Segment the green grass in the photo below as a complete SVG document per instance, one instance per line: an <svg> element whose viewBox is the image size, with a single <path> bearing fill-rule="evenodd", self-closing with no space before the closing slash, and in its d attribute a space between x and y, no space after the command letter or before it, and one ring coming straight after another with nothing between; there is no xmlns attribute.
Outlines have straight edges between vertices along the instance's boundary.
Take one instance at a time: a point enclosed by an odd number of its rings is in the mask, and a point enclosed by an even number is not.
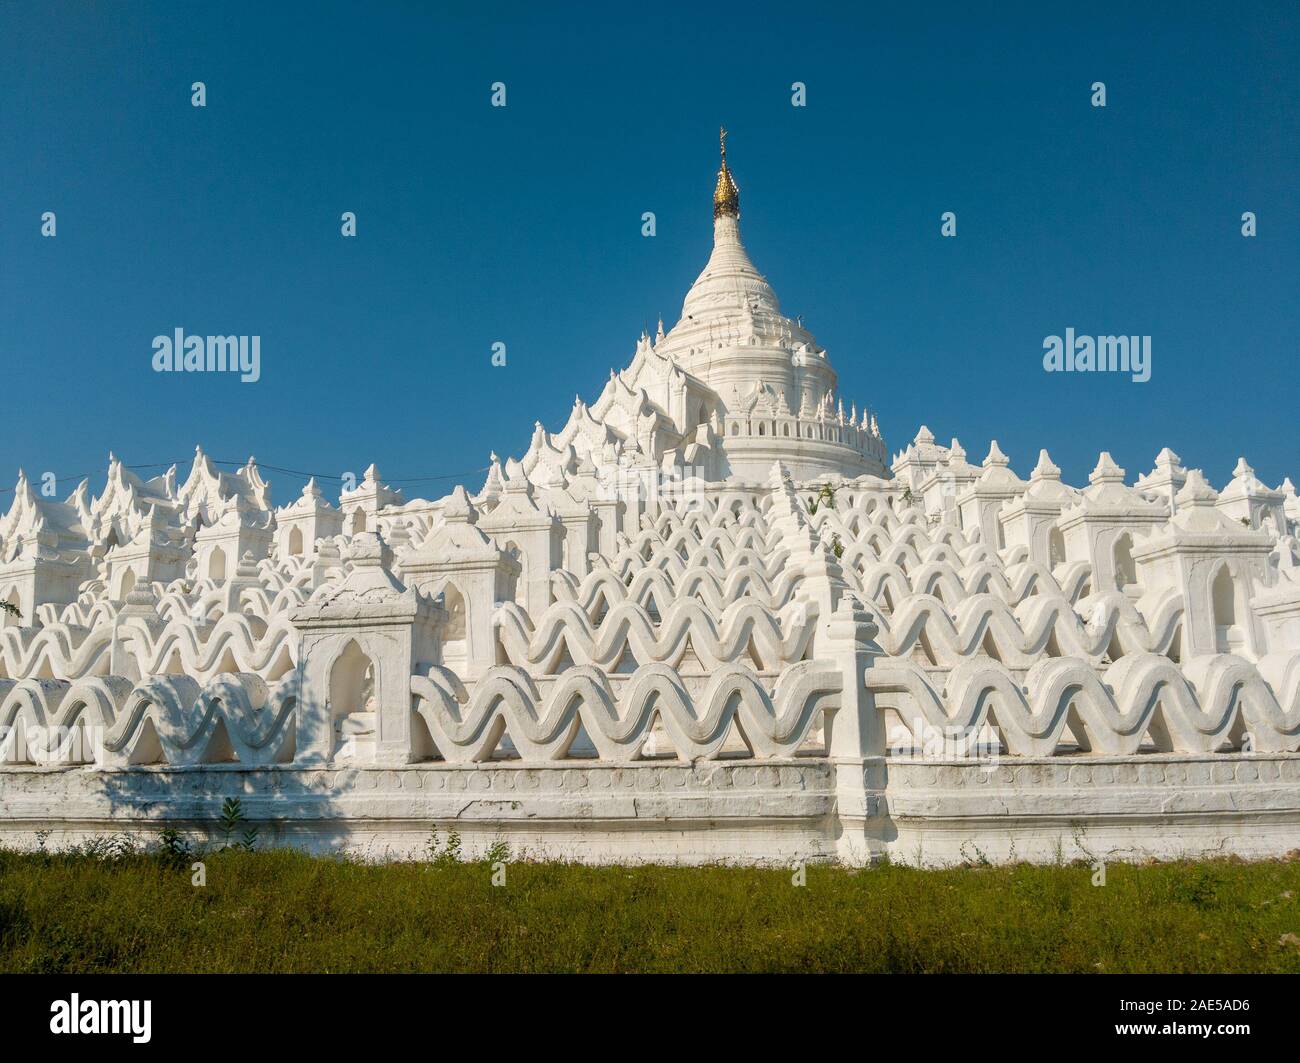
<svg viewBox="0 0 1300 1063"><path fill-rule="evenodd" d="M794 887L790 871L722 868L598 868L553 864L510 864L503 887L493 887L487 863L410 863L375 866L276 850L207 854L205 887L191 886L191 871L152 855L22 854L0 851L0 972L678 971L1091 972L1300 972L1300 860L1247 863L1232 861L1108 866L1105 886L1093 887L1088 865L919 871L891 865L857 872L831 867L808 867L806 887Z"/></svg>

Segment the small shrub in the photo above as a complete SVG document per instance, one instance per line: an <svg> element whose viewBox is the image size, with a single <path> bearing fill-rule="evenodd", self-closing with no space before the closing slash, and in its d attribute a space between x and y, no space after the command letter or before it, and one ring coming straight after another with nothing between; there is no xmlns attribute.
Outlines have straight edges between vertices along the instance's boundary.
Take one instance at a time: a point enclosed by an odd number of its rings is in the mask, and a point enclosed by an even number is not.
<svg viewBox="0 0 1300 1063"><path fill-rule="evenodd" d="M160 860L164 865L175 869L179 869L189 864L193 855L193 850L190 842L174 828L168 827L161 832L159 840L159 848L157 852Z"/></svg>
<svg viewBox="0 0 1300 1063"><path fill-rule="evenodd" d="M429 842L425 845L429 862L436 867L443 867L456 865L462 863L462 847L461 838L458 831L453 828L448 832L445 845L440 846L438 832L436 828L431 829Z"/></svg>
<svg viewBox="0 0 1300 1063"><path fill-rule="evenodd" d="M244 826L246 822L240 799L227 797L223 803L219 823L219 828L223 835L222 850L233 849L249 852L253 851L258 835L258 828L254 825ZM231 835L240 830L240 841L231 843Z"/></svg>

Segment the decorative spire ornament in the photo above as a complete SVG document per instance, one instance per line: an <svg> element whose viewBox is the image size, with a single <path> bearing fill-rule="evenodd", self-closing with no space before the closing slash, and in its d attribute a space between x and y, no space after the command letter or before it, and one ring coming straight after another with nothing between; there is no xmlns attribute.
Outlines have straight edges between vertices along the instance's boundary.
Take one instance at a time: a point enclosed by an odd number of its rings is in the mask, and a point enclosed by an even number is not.
<svg viewBox="0 0 1300 1063"><path fill-rule="evenodd" d="M724 216L739 218L739 189L727 164L726 153L726 143L727 131L720 127L720 144L721 162L714 194L714 219Z"/></svg>

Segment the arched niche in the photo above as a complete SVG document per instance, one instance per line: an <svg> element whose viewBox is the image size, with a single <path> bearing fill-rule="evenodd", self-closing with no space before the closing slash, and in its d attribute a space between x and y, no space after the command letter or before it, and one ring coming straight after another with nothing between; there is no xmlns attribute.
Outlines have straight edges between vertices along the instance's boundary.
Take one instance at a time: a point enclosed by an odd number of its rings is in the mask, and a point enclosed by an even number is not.
<svg viewBox="0 0 1300 1063"><path fill-rule="evenodd" d="M331 665L328 684L331 724L335 734L335 750L341 749L357 739L372 736L375 729L375 715L378 702L378 673L373 660L362 649L356 639L351 639Z"/></svg>
<svg viewBox="0 0 1300 1063"><path fill-rule="evenodd" d="M1048 541L1048 558L1049 568L1064 563L1066 559L1066 551L1064 535L1060 528L1056 526L1052 526L1049 532Z"/></svg>
<svg viewBox="0 0 1300 1063"><path fill-rule="evenodd" d="M1117 588L1122 591L1137 583L1136 568L1132 552L1132 536L1126 532L1118 537L1113 548L1113 559Z"/></svg>
<svg viewBox="0 0 1300 1063"><path fill-rule="evenodd" d="M17 627L22 625L23 621L21 614L22 607L20 594L17 587L13 587L3 599L6 604L12 607L12 611L5 608L0 614L0 627Z"/></svg>
<svg viewBox="0 0 1300 1063"><path fill-rule="evenodd" d="M512 540L508 540L502 548L502 552L518 566L512 570L512 574L507 579L503 596L503 600L514 601L522 606L526 605L526 586L520 576L523 570L523 553L520 547Z"/></svg>
<svg viewBox="0 0 1300 1063"><path fill-rule="evenodd" d="M434 601L446 611L447 619L441 632L441 647L442 663L453 671L462 672L467 660L467 621L466 602L462 593L454 583L447 582Z"/></svg>
<svg viewBox="0 0 1300 1063"><path fill-rule="evenodd" d="M1211 583L1211 606L1214 625L1216 653L1236 653L1245 640L1242 630L1238 625L1237 588L1227 563L1220 565Z"/></svg>

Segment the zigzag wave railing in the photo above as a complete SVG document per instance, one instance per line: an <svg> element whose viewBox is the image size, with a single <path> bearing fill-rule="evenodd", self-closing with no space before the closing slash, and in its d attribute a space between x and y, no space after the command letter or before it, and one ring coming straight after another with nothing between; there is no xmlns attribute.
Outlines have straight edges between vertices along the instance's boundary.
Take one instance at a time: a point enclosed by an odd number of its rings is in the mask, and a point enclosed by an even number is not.
<svg viewBox="0 0 1300 1063"><path fill-rule="evenodd" d="M817 714L837 707L841 680L838 670L807 660L785 671L770 696L752 672L735 664L716 670L700 698L692 699L675 670L661 664L645 665L632 674L617 699L606 675L596 668L580 667L566 672L544 699L533 679L522 669L499 665L488 672L469 693L454 675L439 669L411 680L417 711L444 759L454 764L487 761L507 733L524 760L552 761L565 758L582 728L586 731L602 760L623 764L641 757L657 714L673 747L683 759L715 759L722 750L732 721L736 722L756 757L791 756L807 737Z"/></svg>
<svg viewBox="0 0 1300 1063"><path fill-rule="evenodd" d="M36 675L44 668L55 675L73 679L108 671L113 644L132 659L136 672L142 675L168 673L175 654L185 674L204 680L222 670L262 674L272 671L284 653L292 663L297 657L298 635L286 615L279 616L269 625L240 613L227 613L211 623L199 623L189 616L172 618L157 632L137 618L124 618L122 622L87 631L62 624L53 627L0 629L0 664L7 675L18 678ZM220 667L227 657L235 663L234 669Z"/></svg>
<svg viewBox="0 0 1300 1063"><path fill-rule="evenodd" d="M678 664L686 653L688 641L706 669L721 667L754 649L763 668L771 671L803 657L813 635L812 607L790 606L781 618L751 600L732 603L717 620L695 599L677 599L655 626L643 607L624 600L611 608L597 627L575 602L554 603L542 614L535 629L526 614L512 602L498 608L495 619L499 637L511 661L534 666L547 674L555 669L567 647L575 662L612 669L627 648L638 661Z"/></svg>
<svg viewBox="0 0 1300 1063"><path fill-rule="evenodd" d="M970 660L951 670L944 688L938 690L928 673L910 661L884 660L865 671L866 685L875 694L903 694L909 698L908 708L898 710L907 726L912 711L930 728L976 734L994 724L1011 755L1048 756L1055 754L1069 728L1085 750L1107 755L1135 755L1148 737L1160 752L1207 753L1223 749L1240 729L1250 734L1251 749L1261 752L1293 752L1300 748L1300 674L1294 673L1281 703L1255 667L1245 660L1225 655L1200 659L1181 670L1165 657L1145 654L1126 656L1107 670L1103 679L1088 662L1063 658L1040 661L1032 667L1021 685L1000 663Z"/></svg>
<svg viewBox="0 0 1300 1063"><path fill-rule="evenodd" d="M980 594L961 599L951 610L931 595L914 595L895 605L891 615L878 615L879 643L889 657L907 658L924 635L938 665L954 668L971 659L989 637L1000 661L1012 668L1029 668L1039 661L1054 636L1060 656L1085 658L1098 666L1115 638L1127 653L1166 653L1173 644L1184 616L1181 597L1166 598L1149 626L1127 597L1117 592L1097 600L1100 625L1086 624L1064 598L1041 596L1025 600L1015 612L994 595Z"/></svg>
<svg viewBox="0 0 1300 1063"><path fill-rule="evenodd" d="M252 766L286 762L293 757L295 709L298 701L297 676L271 685L255 674L221 674L203 685L186 676L154 676L136 685L121 676L87 677L74 682L50 679L0 680L0 730L6 759L12 764L16 747L23 736L39 733L43 736L41 760L53 763L88 763L92 759L104 768L122 768L133 764L161 762L178 767L229 760ZM68 738L79 728L90 728L90 756L69 753Z"/></svg>

